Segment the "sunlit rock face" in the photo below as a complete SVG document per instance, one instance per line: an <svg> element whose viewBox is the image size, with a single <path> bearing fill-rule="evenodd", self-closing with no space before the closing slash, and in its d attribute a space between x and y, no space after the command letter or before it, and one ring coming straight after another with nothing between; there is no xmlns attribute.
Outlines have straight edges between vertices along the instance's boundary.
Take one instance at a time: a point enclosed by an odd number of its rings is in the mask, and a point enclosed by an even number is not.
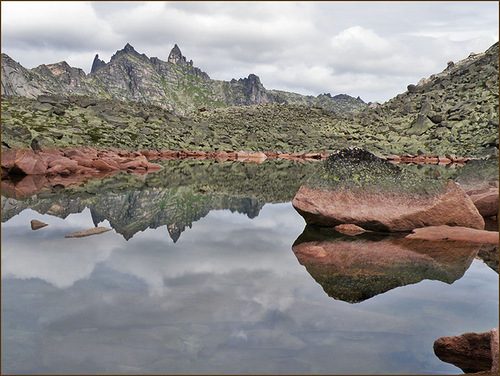
<svg viewBox="0 0 500 376"><path fill-rule="evenodd" d="M410 231L415 228L428 226L443 225L459 226L484 229L484 221L469 197L455 182L442 179L433 179L414 174L377 157L369 152L356 148L342 150L332 155L325 161L323 170L316 174L299 189L292 202L296 210L303 216L307 223L322 226L335 226L341 224L354 224L368 230L391 232Z"/></svg>
<svg viewBox="0 0 500 376"><path fill-rule="evenodd" d="M450 284L462 277L481 247L477 244L466 244L462 242L441 242L405 239L399 236L385 236L366 234L353 237L343 235L330 229L306 226L305 230L294 243L292 249L300 264L305 266L307 271L323 288L330 297L352 303L358 303L398 287L416 283L426 279L437 280Z"/></svg>

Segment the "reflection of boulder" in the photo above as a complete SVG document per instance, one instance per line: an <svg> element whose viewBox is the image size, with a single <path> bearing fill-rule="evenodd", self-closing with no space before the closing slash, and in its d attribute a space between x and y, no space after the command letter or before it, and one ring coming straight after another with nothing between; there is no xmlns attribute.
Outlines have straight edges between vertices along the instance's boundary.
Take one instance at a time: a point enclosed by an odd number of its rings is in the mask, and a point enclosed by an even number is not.
<svg viewBox="0 0 500 376"><path fill-rule="evenodd" d="M330 297L352 303L360 302L397 287L420 282L425 279L437 280L451 283L461 278L470 265L481 245L476 244L466 244L459 242L439 242L407 239L397 236L384 236L373 234L366 234L355 237L344 236L330 229L307 226L304 231L295 242L292 249L299 261Z"/></svg>
<svg viewBox="0 0 500 376"><path fill-rule="evenodd" d="M461 369L466 373L472 373L485 371L489 371L491 375L498 375L499 344L498 327L487 332L481 333L466 333L458 336L444 337L437 339L434 343L434 351L437 357L445 362L453 364Z"/></svg>
<svg viewBox="0 0 500 376"><path fill-rule="evenodd" d="M409 172L362 150L353 150L347 149L331 155L325 162L323 170L310 178L299 190L292 201L294 207L304 218L308 224L323 226L335 226L341 224L354 224L369 230L389 232L409 231L419 227L444 225L459 226L484 229L484 221L471 200L456 183L427 178Z"/></svg>
<svg viewBox="0 0 500 376"><path fill-rule="evenodd" d="M482 245L478 252L477 257L483 260L485 264L486 264L492 269L498 273L499 265L499 254L498 245L494 245L486 244L487 245Z"/></svg>

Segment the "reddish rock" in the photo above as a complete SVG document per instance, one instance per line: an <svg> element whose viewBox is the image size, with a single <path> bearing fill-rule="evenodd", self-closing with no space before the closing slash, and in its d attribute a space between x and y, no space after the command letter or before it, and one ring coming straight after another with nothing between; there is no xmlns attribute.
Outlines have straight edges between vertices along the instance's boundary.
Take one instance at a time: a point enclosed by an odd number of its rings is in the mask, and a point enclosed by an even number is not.
<svg viewBox="0 0 500 376"><path fill-rule="evenodd" d="M38 220L31 220L30 225L32 230L37 230L42 228L48 226L48 224Z"/></svg>
<svg viewBox="0 0 500 376"><path fill-rule="evenodd" d="M484 221L469 197L465 193L456 183L450 181L442 193L430 196L415 196L399 194L394 192L369 192L345 190L335 190L312 188L302 185L292 201L293 206L304 218L308 224L313 224L332 227L341 224L354 224L366 229L387 232L410 231L416 228L430 226L447 225L460 226L480 229L484 229Z"/></svg>
<svg viewBox="0 0 500 376"><path fill-rule="evenodd" d="M121 168L119 163L122 158L118 156L115 156L115 158L105 156L99 159L104 162L110 166L117 170ZM144 156L143 158L147 161L147 160Z"/></svg>
<svg viewBox="0 0 500 376"><path fill-rule="evenodd" d="M85 237L99 234L110 231L112 230L110 228L102 227L94 227L87 230L72 233L65 235L65 238L78 238Z"/></svg>
<svg viewBox="0 0 500 376"><path fill-rule="evenodd" d="M90 167L94 168L100 171L114 171L120 169L112 166L102 160L98 159L96 159L92 161Z"/></svg>
<svg viewBox="0 0 500 376"><path fill-rule="evenodd" d="M157 171L158 171L162 169L163 167L161 165L149 162L148 161L146 168L147 171L152 171L150 172Z"/></svg>
<svg viewBox="0 0 500 376"><path fill-rule="evenodd" d="M467 193L478 210L480 214L484 217L488 217L497 216L498 212L499 204L499 189L493 187L480 190L467 191Z"/></svg>
<svg viewBox="0 0 500 376"><path fill-rule="evenodd" d="M2 148L1 153L1 167L4 169L9 170L14 167L15 161L16 160L17 150L7 149Z"/></svg>
<svg viewBox="0 0 500 376"><path fill-rule="evenodd" d="M356 225L352 224L341 224L334 227L335 230L340 233L351 236L355 236L367 232L367 231L360 227Z"/></svg>
<svg viewBox="0 0 500 376"><path fill-rule="evenodd" d="M177 151L166 150L162 150L161 152L160 150L160 157L163 158L169 159L170 158L178 158L179 156L179 152Z"/></svg>
<svg viewBox="0 0 500 376"><path fill-rule="evenodd" d="M251 152L253 153L249 153L249 158L252 162L253 161L260 163L264 162L267 158L266 154L262 152Z"/></svg>
<svg viewBox="0 0 500 376"><path fill-rule="evenodd" d="M265 153L268 158L276 158L278 157L278 153L274 152L268 152L270 151L266 152Z"/></svg>
<svg viewBox="0 0 500 376"><path fill-rule="evenodd" d="M451 163L452 162L449 158L441 156L439 156L438 159L438 163L442 165L446 165Z"/></svg>
<svg viewBox="0 0 500 376"><path fill-rule="evenodd" d="M27 175L20 180L16 182L9 180L2 180L1 185L2 195L13 198L20 199L30 197L39 192L43 189L50 186L45 175Z"/></svg>
<svg viewBox="0 0 500 376"><path fill-rule="evenodd" d="M159 158L158 157L160 153L157 151L149 150L140 150L140 153L145 156L148 160L153 159Z"/></svg>
<svg viewBox="0 0 500 376"><path fill-rule="evenodd" d="M48 166L47 174L52 175L58 174L65 175L69 175L76 172L79 166L78 162L65 157L59 156L58 158L51 161Z"/></svg>
<svg viewBox="0 0 500 376"><path fill-rule="evenodd" d="M45 174L47 169L47 163L37 154L30 149L24 149L22 150L10 150L7 152L2 152L2 167L6 168L11 173L29 175Z"/></svg>
<svg viewBox="0 0 500 376"><path fill-rule="evenodd" d="M149 163L145 156L140 155L142 156L137 156L134 158L130 160L126 160L122 163L120 164L120 168L123 169L134 169L132 170L141 169L147 169Z"/></svg>
<svg viewBox="0 0 500 376"><path fill-rule="evenodd" d="M95 169L93 166L93 160L88 158L74 157L73 160L77 162L79 166Z"/></svg>
<svg viewBox="0 0 500 376"><path fill-rule="evenodd" d="M251 162L260 163L264 162L267 158L266 154L262 152L254 152L240 151L236 153L236 158L238 161L247 162Z"/></svg>
<svg viewBox="0 0 500 376"><path fill-rule="evenodd" d="M226 161L229 160L229 154L227 152L223 151L220 151L215 153L215 159L222 161Z"/></svg>
<svg viewBox="0 0 500 376"><path fill-rule="evenodd" d="M281 153L283 154L279 154L278 157L278 158L283 159L290 159L291 155L290 157L290 154L286 153Z"/></svg>
<svg viewBox="0 0 500 376"><path fill-rule="evenodd" d="M401 157L397 155L389 155L386 159L390 161L395 162L397 163L401 161Z"/></svg>
<svg viewBox="0 0 500 376"><path fill-rule="evenodd" d="M185 155L189 157L202 157L206 156L206 152L204 151L185 151Z"/></svg>
<svg viewBox="0 0 500 376"><path fill-rule="evenodd" d="M305 153L303 156L304 158L309 159L322 159L321 153Z"/></svg>
<svg viewBox="0 0 500 376"><path fill-rule="evenodd" d="M439 226L433 226L414 229L411 234L407 235L406 238L411 239L418 239L440 241L458 241L471 243L490 244L499 244L499 232L493 231L487 231L464 227L454 227L443 225Z"/></svg>
<svg viewBox="0 0 500 376"><path fill-rule="evenodd" d="M495 375L498 374L498 329L496 328L488 332L480 333L466 333L458 336L442 337L438 339L434 342L434 351L437 357L443 361L454 365L460 368L466 373L473 373L477 372L488 371Z"/></svg>
<svg viewBox="0 0 500 376"><path fill-rule="evenodd" d="M49 168L52 161L62 158L66 158L63 153L58 150L54 150L50 152L45 150L40 152L39 151L39 156L46 162Z"/></svg>
<svg viewBox="0 0 500 376"><path fill-rule="evenodd" d="M438 157L428 157L426 161L426 163L431 164L438 164L439 162L439 161Z"/></svg>

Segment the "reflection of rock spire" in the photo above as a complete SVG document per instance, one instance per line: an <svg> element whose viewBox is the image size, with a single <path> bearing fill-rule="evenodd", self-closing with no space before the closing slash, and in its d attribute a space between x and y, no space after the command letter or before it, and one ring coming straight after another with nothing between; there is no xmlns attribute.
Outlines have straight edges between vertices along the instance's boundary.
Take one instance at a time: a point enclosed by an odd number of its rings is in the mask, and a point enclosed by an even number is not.
<svg viewBox="0 0 500 376"><path fill-rule="evenodd" d="M92 220L95 227L97 227L99 223L105 220L105 218L101 215L97 213L93 207L90 207L90 211Z"/></svg>
<svg viewBox="0 0 500 376"><path fill-rule="evenodd" d="M176 243L180 237L181 233L182 233L183 229L180 228L176 223L172 223L167 225L167 229L169 233L170 238L172 239L174 243Z"/></svg>

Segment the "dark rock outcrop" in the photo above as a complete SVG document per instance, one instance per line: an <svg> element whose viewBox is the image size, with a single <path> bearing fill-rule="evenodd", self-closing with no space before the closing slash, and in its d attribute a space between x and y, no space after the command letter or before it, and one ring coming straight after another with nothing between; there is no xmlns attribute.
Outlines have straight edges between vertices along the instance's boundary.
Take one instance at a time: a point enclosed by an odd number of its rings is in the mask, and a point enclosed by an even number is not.
<svg viewBox="0 0 500 376"><path fill-rule="evenodd" d="M94 73L98 70L106 65L106 63L102 60L99 59L99 55L97 54L96 54L94 59L92 65L90 73Z"/></svg>

